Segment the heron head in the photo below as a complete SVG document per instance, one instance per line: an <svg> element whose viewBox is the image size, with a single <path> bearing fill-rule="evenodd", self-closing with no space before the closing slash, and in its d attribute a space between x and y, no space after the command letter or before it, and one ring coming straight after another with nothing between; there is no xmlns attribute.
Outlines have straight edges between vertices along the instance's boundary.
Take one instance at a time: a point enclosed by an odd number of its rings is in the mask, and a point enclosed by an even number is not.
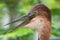
<svg viewBox="0 0 60 40"><path fill-rule="evenodd" d="M30 10L31 15L32 13L37 14L43 16L44 16L50 20L51 20L51 13L50 9L46 6L42 4L39 4L35 6Z"/></svg>

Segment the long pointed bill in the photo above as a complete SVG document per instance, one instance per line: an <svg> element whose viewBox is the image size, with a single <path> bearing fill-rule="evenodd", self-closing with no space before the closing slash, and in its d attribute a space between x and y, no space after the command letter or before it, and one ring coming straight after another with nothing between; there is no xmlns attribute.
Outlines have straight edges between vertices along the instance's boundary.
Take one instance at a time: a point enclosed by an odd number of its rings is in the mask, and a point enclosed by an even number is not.
<svg viewBox="0 0 60 40"><path fill-rule="evenodd" d="M15 23L16 22L17 22L30 17L31 16L35 14L31 12L29 12L29 13L23 16L16 20L9 23L5 25L4 26Z"/></svg>

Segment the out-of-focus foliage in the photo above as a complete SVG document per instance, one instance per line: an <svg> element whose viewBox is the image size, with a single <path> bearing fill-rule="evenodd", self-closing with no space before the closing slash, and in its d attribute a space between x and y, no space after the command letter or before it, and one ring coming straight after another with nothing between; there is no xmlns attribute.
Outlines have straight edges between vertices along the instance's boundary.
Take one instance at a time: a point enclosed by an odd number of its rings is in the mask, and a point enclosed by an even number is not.
<svg viewBox="0 0 60 40"><path fill-rule="evenodd" d="M23 27L19 28L13 32L5 34L6 35L0 35L0 40L35 40L34 36L35 36L36 31L32 29L28 28L24 28Z"/></svg>
<svg viewBox="0 0 60 40"><path fill-rule="evenodd" d="M4 34L2 33L4 32L8 29L3 29L7 27L8 26L4 27L2 26L10 21L8 21L9 19L9 13L8 15L9 12L5 3L1 2L0 5L0 34Z"/></svg>
<svg viewBox="0 0 60 40"><path fill-rule="evenodd" d="M28 12L29 12L30 9L35 5L40 3L41 2L50 8L52 13L52 32L51 37L56 37L60 36L60 0L40 0L42 1L38 0L19 0L16 11L20 12L16 14L20 14L20 16L24 15ZM0 7L1 8L5 7L5 4L1 4ZM1 16L1 12L0 14ZM7 0L7 2L8 2L8 1ZM10 0L10 2L11 2L11 1ZM15 0L15 2L16 2L16 1ZM7 6L8 6L8 5L7 4ZM14 6L15 6L15 5L14 4ZM0 19L1 19L1 18L0 17Z"/></svg>

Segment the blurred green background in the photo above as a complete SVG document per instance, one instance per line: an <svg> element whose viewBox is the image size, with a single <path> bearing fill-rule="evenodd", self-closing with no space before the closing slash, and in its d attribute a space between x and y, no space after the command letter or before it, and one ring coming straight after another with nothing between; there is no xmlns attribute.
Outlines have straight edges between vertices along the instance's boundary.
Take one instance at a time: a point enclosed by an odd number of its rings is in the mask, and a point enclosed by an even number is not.
<svg viewBox="0 0 60 40"><path fill-rule="evenodd" d="M51 15L52 17L52 30L51 37L55 38L53 37L59 37L60 35L60 0L0 0L0 35L3 34L8 31L11 30L25 20L21 21L20 21L11 25L5 26L6 27L2 26L10 22L11 21L15 20L19 18L29 12L29 11L33 6L37 4L42 4L40 3L44 4L50 8L52 13Z"/></svg>

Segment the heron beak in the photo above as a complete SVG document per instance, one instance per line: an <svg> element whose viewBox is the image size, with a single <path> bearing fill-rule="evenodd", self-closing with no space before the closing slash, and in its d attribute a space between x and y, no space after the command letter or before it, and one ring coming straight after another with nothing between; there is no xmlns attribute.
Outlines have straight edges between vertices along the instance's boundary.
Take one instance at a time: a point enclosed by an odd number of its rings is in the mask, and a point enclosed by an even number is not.
<svg viewBox="0 0 60 40"><path fill-rule="evenodd" d="M16 20L13 21L3 26L9 25L22 20L30 17L31 16L35 14L31 12L30 12L25 15Z"/></svg>

